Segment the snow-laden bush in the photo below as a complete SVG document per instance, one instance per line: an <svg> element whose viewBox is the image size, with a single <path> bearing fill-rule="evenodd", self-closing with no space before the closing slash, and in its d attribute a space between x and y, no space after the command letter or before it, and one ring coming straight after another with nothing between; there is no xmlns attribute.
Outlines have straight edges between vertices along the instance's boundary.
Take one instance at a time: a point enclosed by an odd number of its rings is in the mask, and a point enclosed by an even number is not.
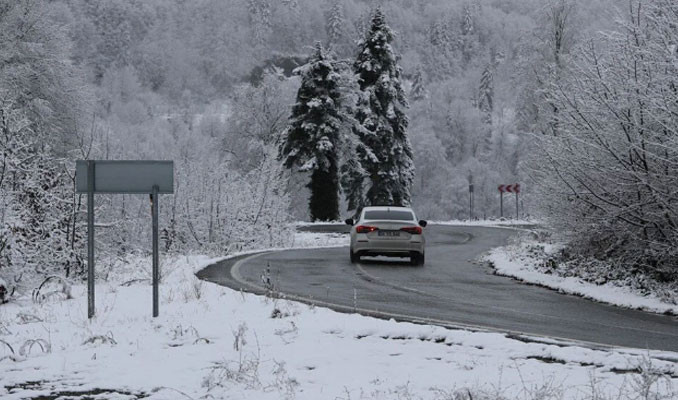
<svg viewBox="0 0 678 400"><path fill-rule="evenodd" d="M27 293L46 275L57 274L67 275L80 272L83 264L79 254L81 232L75 229L75 198L72 192L73 183L72 164L67 161L78 147L81 115L87 114L83 99L87 97L87 90L83 89L77 69L69 59L68 37L61 24L54 23L55 9L52 4L39 0L29 0L22 2L2 2L0 17L0 134L0 276L20 292Z"/></svg>
<svg viewBox="0 0 678 400"><path fill-rule="evenodd" d="M569 238L571 255L614 260L640 273L651 273L659 280L677 280L678 275L678 173L678 55L676 48L678 41L678 3L670 0L653 0L632 4L628 17L620 18L616 31L606 33L580 47L562 73L554 73L551 83L544 91L548 130L534 137L541 151L535 174L541 185L542 208L555 226Z"/></svg>

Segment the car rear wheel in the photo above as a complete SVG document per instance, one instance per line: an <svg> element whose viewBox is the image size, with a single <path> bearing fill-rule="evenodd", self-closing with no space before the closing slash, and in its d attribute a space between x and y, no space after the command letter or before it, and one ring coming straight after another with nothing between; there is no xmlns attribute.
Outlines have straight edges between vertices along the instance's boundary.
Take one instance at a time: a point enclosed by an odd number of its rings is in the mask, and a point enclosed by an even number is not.
<svg viewBox="0 0 678 400"><path fill-rule="evenodd" d="M352 249L349 249L350 253L350 262L352 263L356 263L360 261L360 256L354 253Z"/></svg>
<svg viewBox="0 0 678 400"><path fill-rule="evenodd" d="M411 254L411 264L417 266L419 266L424 265L425 261L425 254L421 253L414 252L412 253Z"/></svg>

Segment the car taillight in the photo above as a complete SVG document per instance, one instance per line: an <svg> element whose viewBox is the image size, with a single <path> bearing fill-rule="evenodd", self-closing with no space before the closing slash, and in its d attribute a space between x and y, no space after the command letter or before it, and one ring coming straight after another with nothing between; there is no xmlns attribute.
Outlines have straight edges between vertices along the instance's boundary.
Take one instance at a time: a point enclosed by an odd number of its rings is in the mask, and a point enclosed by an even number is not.
<svg viewBox="0 0 678 400"><path fill-rule="evenodd" d="M379 230L378 229L377 227L360 225L356 227L356 232L359 233L369 233L375 231Z"/></svg>
<svg viewBox="0 0 678 400"><path fill-rule="evenodd" d="M402 231L403 231L407 232L411 234L415 234L419 235L422 234L422 228L418 226L415 226L411 227L406 227L399 229Z"/></svg>

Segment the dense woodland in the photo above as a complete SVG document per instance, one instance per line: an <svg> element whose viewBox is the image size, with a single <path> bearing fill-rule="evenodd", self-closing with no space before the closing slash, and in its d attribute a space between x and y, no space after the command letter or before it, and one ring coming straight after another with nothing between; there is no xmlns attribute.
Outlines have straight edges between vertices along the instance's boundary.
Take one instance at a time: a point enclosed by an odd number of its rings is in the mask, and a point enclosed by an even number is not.
<svg viewBox="0 0 678 400"><path fill-rule="evenodd" d="M308 173L287 169L279 159L280 136L288 127L302 76L293 71L307 62L319 42L337 64L353 65L375 8L380 6L394 35L392 45L402 72L400 83L407 98L408 133L415 168L410 199L420 217L430 219L469 218L468 186L475 184L475 218L499 217L498 184L522 183L520 215L542 218L577 243L577 256L619 260L642 270L675 272L676 217L676 88L678 7L671 0L591 1L555 0L364 0L0 0L0 278L20 285L35 276L54 273L77 276L83 272L85 197L74 193L74 159L170 159L175 161L175 195L161 196L162 245L165 252L222 252L230 247L288 244L287 221L308 219ZM150 248L150 206L147 196L97 196L97 238L100 261ZM342 215L349 215L345 198L339 206Z"/></svg>

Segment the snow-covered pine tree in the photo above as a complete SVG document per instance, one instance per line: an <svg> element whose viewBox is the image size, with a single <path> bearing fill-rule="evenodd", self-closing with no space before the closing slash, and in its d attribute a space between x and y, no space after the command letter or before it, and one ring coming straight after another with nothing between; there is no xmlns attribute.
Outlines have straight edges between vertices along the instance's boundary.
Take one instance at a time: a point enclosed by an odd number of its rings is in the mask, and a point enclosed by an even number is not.
<svg viewBox="0 0 678 400"><path fill-rule="evenodd" d="M421 65L418 65L413 76L412 87L410 93L410 97L416 101L421 100L426 98L428 94L425 86L424 77L424 73Z"/></svg>
<svg viewBox="0 0 678 400"><path fill-rule="evenodd" d="M288 168L296 166L302 171L312 171L311 180L308 186L311 191L309 206L312 220L336 220L339 216L339 151L342 133L340 75L335 71L332 60L326 53L318 41L314 52L307 64L296 70L302 80L297 96L296 103L293 107L289 126L286 131L280 154Z"/></svg>
<svg viewBox="0 0 678 400"><path fill-rule="evenodd" d="M482 72L478 95L478 105L483 123L481 148L480 149L482 157L491 158L492 148L493 148L492 125L492 118L494 94L493 71L493 64L491 61Z"/></svg>
<svg viewBox="0 0 678 400"><path fill-rule="evenodd" d="M467 4L467 5L464 6L464 11L463 24L462 29L463 35L468 35L473 34L474 30L474 21L471 6Z"/></svg>
<svg viewBox="0 0 678 400"><path fill-rule="evenodd" d="M342 5L338 0L334 0L331 8L327 14L326 28L327 32L329 46L331 50L336 50L336 48L342 41L345 35L345 19Z"/></svg>
<svg viewBox="0 0 678 400"><path fill-rule="evenodd" d="M341 184L348 202L347 207L348 210L356 210L356 214L363 205L365 201L364 185L367 174L362 165L358 157L348 158L342 166L341 171ZM357 152L353 154L357 157Z"/></svg>
<svg viewBox="0 0 678 400"><path fill-rule="evenodd" d="M478 106L483 115L483 121L487 124L491 124L492 120L494 89L493 74L493 63L489 63L483 71L480 82L478 100Z"/></svg>
<svg viewBox="0 0 678 400"><path fill-rule="evenodd" d="M353 24L354 26L354 30L356 35L352 40L358 41L362 40L369 28L370 20L370 16L369 12L365 11L365 12L361 13L359 17L355 19Z"/></svg>
<svg viewBox="0 0 678 400"><path fill-rule="evenodd" d="M271 32L272 23L271 22L271 5L269 0L248 0L248 9L250 20L250 25L253 31L253 39L255 44L263 45Z"/></svg>
<svg viewBox="0 0 678 400"><path fill-rule="evenodd" d="M448 35L448 30L445 24L442 20L438 20L434 22L429 31L429 39L431 44L435 47L440 48L446 50L450 45L452 41L449 34Z"/></svg>
<svg viewBox="0 0 678 400"><path fill-rule="evenodd" d="M383 12L377 7L372 17L370 27L364 39L359 42L358 56L354 66L362 94L356 110L356 117L363 129L355 131L364 146L358 148L357 154L371 184L366 194L365 205L409 205L411 200L410 191L414 177L414 166L411 147L407 134L408 120L405 111L408 106L405 94L400 83L401 69L397 63L398 58L391 46L394 36L393 32L386 23Z"/></svg>
<svg viewBox="0 0 678 400"><path fill-rule="evenodd" d="M476 30L475 14L478 11L479 5L475 4L468 4L464 6L464 14L462 18L461 25L462 36L460 42L462 52L463 60L466 63L470 62L473 57L474 50L477 46Z"/></svg>

